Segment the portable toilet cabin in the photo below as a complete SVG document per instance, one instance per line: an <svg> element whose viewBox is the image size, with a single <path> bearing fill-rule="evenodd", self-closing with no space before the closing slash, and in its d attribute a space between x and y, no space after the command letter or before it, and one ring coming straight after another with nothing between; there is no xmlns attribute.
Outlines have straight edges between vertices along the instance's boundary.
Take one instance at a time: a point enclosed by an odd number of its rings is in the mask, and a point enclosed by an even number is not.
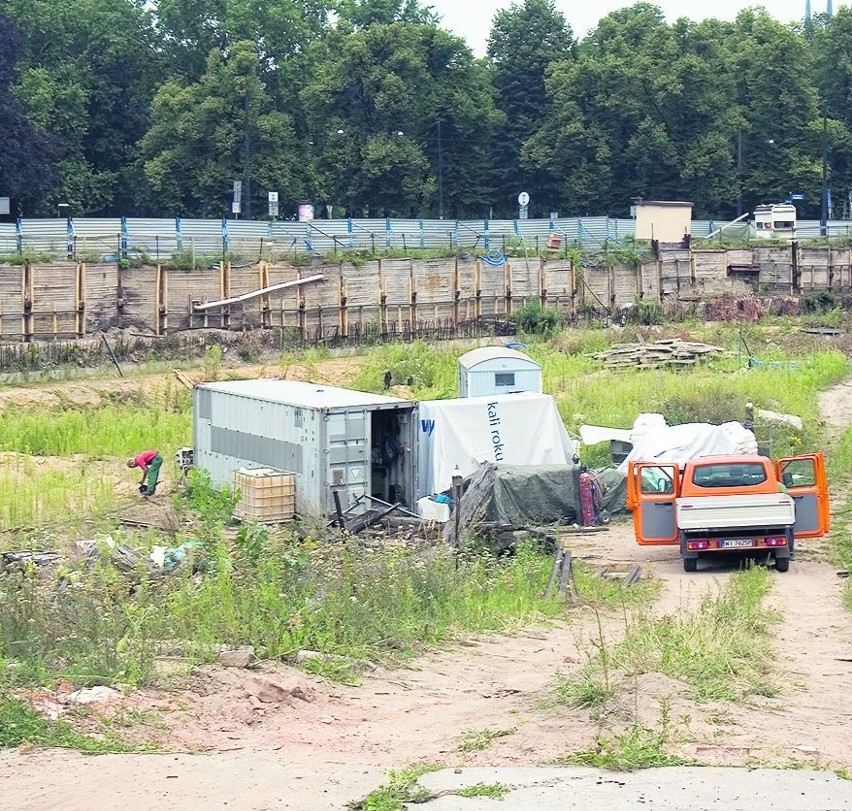
<svg viewBox="0 0 852 811"><path fill-rule="evenodd" d="M334 509L333 492L338 491L343 508L358 512L368 508L371 497L413 508L416 502L417 403L396 398L307 382L260 379L199 384L193 391L193 423L194 465L208 472L214 486L232 486L235 472L268 468L295 473L295 510L298 515L328 516Z"/></svg>
<svg viewBox="0 0 852 811"><path fill-rule="evenodd" d="M474 349L464 354L458 360L458 389L460 398L497 395L518 392L542 393L542 373L541 366L524 353L512 348L501 346L490 346Z"/></svg>
<svg viewBox="0 0 852 811"><path fill-rule="evenodd" d="M791 239L795 238L796 220L796 207L790 204L763 204L755 207L754 214L754 224L757 237L764 239Z"/></svg>

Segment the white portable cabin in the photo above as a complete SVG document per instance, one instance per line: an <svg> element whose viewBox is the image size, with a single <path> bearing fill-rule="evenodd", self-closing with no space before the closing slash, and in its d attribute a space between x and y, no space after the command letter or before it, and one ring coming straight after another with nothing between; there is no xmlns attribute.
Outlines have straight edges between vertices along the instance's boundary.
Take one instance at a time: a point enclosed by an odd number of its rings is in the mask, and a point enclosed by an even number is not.
<svg viewBox="0 0 852 811"><path fill-rule="evenodd" d="M193 392L194 465L208 472L214 485L231 487L235 470L271 467L296 474L296 514L326 516L334 510L333 489L339 492L344 510L365 495L414 508L416 500L417 403L392 397L303 382L262 379L200 384ZM353 512L369 508L369 499L363 499Z"/></svg>
<svg viewBox="0 0 852 811"><path fill-rule="evenodd" d="M754 211L754 224L757 237L765 239L791 239L795 238L796 222L796 207L789 204L764 204L756 207Z"/></svg>
<svg viewBox="0 0 852 811"><path fill-rule="evenodd" d="M495 395L517 392L542 392L542 373L541 366L524 353L514 349L502 346L491 346L473 349L458 358L458 389L460 398Z"/></svg>

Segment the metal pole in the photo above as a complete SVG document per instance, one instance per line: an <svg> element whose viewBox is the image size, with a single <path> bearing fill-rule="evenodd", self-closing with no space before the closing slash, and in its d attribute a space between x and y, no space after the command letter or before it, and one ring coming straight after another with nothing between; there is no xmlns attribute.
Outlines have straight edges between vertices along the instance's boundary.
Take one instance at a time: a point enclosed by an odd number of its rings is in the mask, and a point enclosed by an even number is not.
<svg viewBox="0 0 852 811"><path fill-rule="evenodd" d="M737 217L741 216L743 211L742 186L742 135L741 128L739 128L737 134L737 170L738 192Z"/></svg>
<svg viewBox="0 0 852 811"><path fill-rule="evenodd" d="M437 120L437 135L438 157L438 193L439 219L444 219L443 186L443 160L441 119Z"/></svg>
<svg viewBox="0 0 852 811"><path fill-rule="evenodd" d="M820 236L824 237L827 236L827 221L828 217L827 206L827 117L823 114L822 151L822 174L821 197Z"/></svg>

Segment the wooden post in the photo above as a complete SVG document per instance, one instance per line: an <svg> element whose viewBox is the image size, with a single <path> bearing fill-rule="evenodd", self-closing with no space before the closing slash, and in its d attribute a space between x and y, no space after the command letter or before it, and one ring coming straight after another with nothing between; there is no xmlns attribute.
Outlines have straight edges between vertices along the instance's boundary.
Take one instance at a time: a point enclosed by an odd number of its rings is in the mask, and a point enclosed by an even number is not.
<svg viewBox="0 0 852 811"><path fill-rule="evenodd" d="M159 292L158 329L158 334L165 335L168 328L168 271L164 266L160 272L159 285Z"/></svg>
<svg viewBox="0 0 852 811"><path fill-rule="evenodd" d="M481 277L481 264L479 259L475 259L474 287L474 318L478 320L482 315L482 300Z"/></svg>
<svg viewBox="0 0 852 811"><path fill-rule="evenodd" d="M417 296L416 283L413 274L410 272L409 279L409 318L412 325L416 324L416 318Z"/></svg>
<svg viewBox="0 0 852 811"><path fill-rule="evenodd" d="M231 297L230 260L223 259L221 264L220 283L220 292L223 299ZM223 305L221 309L221 329L230 329L230 305Z"/></svg>
<svg viewBox="0 0 852 811"><path fill-rule="evenodd" d="M34 271L28 259L22 267L22 334L24 342L28 342L33 339L34 327Z"/></svg>
<svg viewBox="0 0 852 811"><path fill-rule="evenodd" d="M86 265L81 262L76 265L76 281L75 285L76 293L76 305L77 337L81 338L85 336L86 328L85 314L86 306Z"/></svg>
<svg viewBox="0 0 852 811"><path fill-rule="evenodd" d="M160 317L162 302L161 303L162 287L162 265L158 263L156 266L155 277L155 290L154 313L154 325L155 335L161 335L161 317Z"/></svg>
<svg viewBox="0 0 852 811"><path fill-rule="evenodd" d="M348 339L348 297L346 281L342 273L342 267L339 278L339 333L343 339Z"/></svg>
<svg viewBox="0 0 852 811"><path fill-rule="evenodd" d="M269 294L267 293L259 297L259 317L261 327L266 328L271 327L271 310ZM258 266L259 276L259 287L264 288L270 286L268 265L265 261L261 261Z"/></svg>
<svg viewBox="0 0 852 811"><path fill-rule="evenodd" d="M459 322L459 310L461 294L460 281L460 273L458 256L455 256L453 284L454 284L453 307L453 320L454 328L457 329Z"/></svg>
<svg viewBox="0 0 852 811"><path fill-rule="evenodd" d="M58 313L57 309L56 302L53 302L52 307L52 329L54 340L57 338L58 332Z"/></svg>
<svg viewBox="0 0 852 811"><path fill-rule="evenodd" d="M834 271L832 250L831 243L828 246L828 287L829 291L832 291L834 286Z"/></svg>
<svg viewBox="0 0 852 811"><path fill-rule="evenodd" d="M505 298L505 311L508 316L512 311L512 273L511 264L508 258L505 259L504 266ZM496 302L495 300L495 315L496 313Z"/></svg>
<svg viewBox="0 0 852 811"><path fill-rule="evenodd" d="M545 266L545 262L542 256L539 261L539 299L542 307L546 308L548 303L547 299L548 295Z"/></svg>
<svg viewBox="0 0 852 811"><path fill-rule="evenodd" d="M615 267L611 264L608 268L607 278L608 292L608 301L611 312L615 313L616 305Z"/></svg>

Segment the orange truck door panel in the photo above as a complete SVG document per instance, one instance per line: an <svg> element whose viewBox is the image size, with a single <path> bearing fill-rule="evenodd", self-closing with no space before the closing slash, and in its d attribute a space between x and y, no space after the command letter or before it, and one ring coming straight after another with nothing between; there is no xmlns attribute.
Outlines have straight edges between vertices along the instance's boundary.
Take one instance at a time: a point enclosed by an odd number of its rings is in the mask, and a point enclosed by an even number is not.
<svg viewBox="0 0 852 811"><path fill-rule="evenodd" d="M776 473L778 480L786 486L788 494L794 499L796 520L794 527L794 537L799 538L819 537L828 532L830 524L828 488L823 455L819 452L800 456L781 459L776 462Z"/></svg>
<svg viewBox="0 0 852 811"><path fill-rule="evenodd" d="M679 472L677 464L665 463L630 463L628 488L630 493L630 501L633 505L633 517L635 536L640 545L651 545L679 544L679 536L675 521L675 501L679 486Z"/></svg>

